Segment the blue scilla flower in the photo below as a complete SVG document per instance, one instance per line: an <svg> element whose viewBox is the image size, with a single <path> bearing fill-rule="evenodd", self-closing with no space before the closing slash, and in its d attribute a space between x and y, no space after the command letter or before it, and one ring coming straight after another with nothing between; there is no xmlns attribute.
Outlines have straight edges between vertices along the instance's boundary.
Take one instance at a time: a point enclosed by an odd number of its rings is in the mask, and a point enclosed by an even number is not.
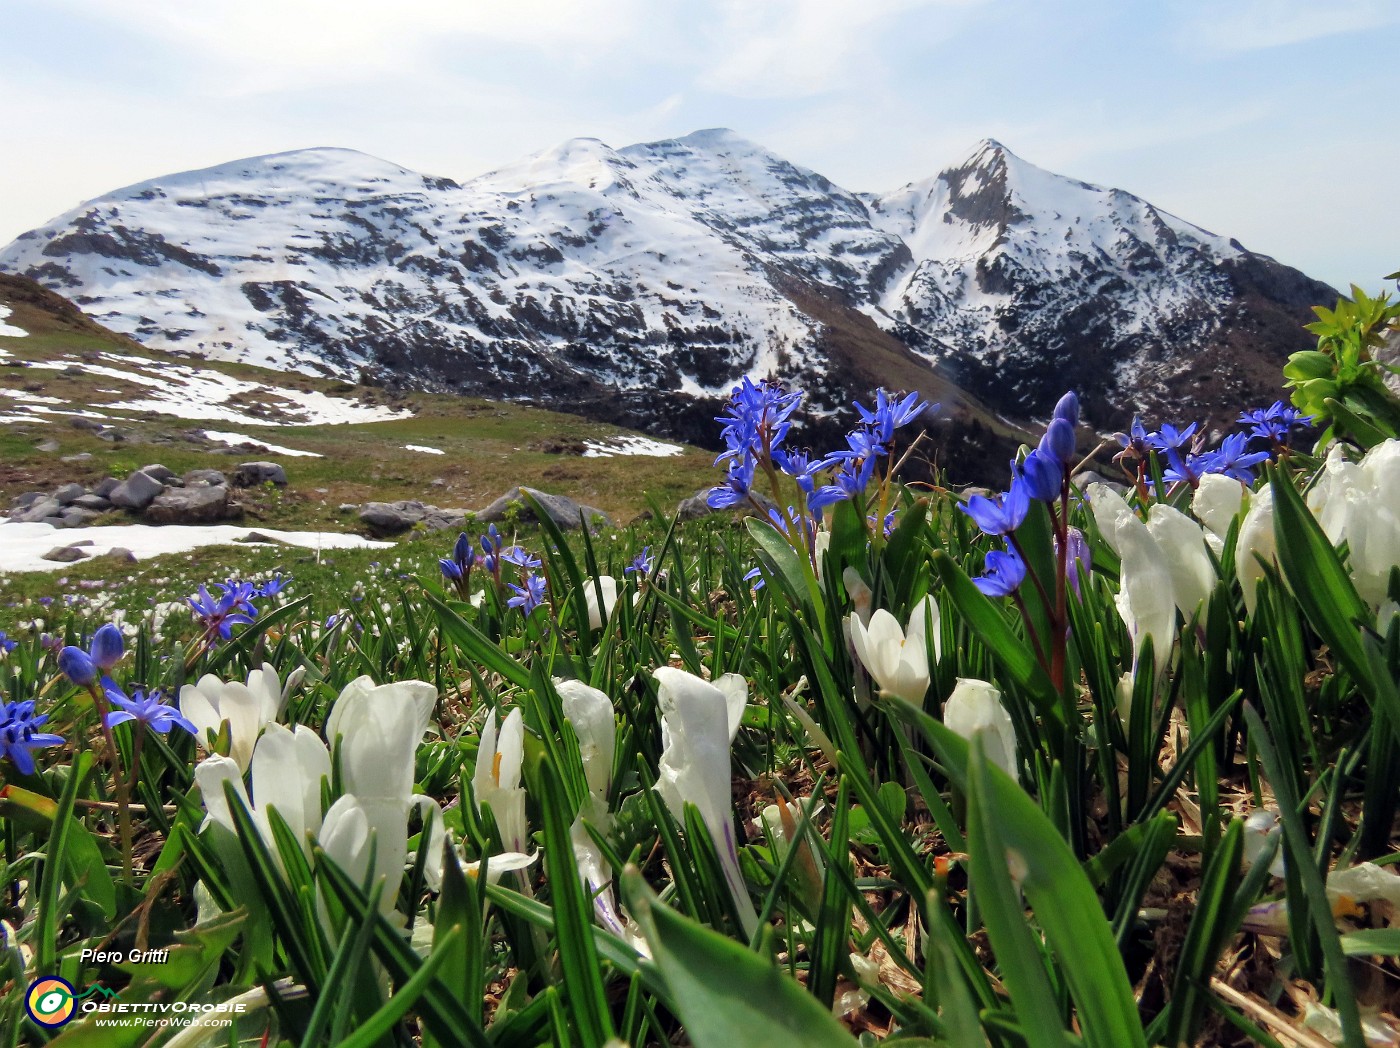
<svg viewBox="0 0 1400 1048"><path fill-rule="evenodd" d="M730 508L743 502L749 498L756 466L756 462L752 454L746 450L728 460L726 478L724 482L711 489L707 498L707 503L711 508L720 509Z"/></svg>
<svg viewBox="0 0 1400 1048"><path fill-rule="evenodd" d="M917 420L930 406L922 400L917 392L913 392L900 399L891 399L883 388L876 391L876 402L873 410L869 410L856 401L854 406L863 424L867 426L878 441L886 444L893 440L894 430ZM932 410L937 410L936 404Z"/></svg>
<svg viewBox="0 0 1400 1048"><path fill-rule="evenodd" d="M1053 418L1067 420L1071 427L1077 427L1080 413L1078 397L1072 390L1064 394L1057 403L1053 411Z"/></svg>
<svg viewBox="0 0 1400 1048"><path fill-rule="evenodd" d="M115 624L107 623L97 630L88 650L73 646L61 647L58 656L59 669L71 682L80 687L89 687L114 667L124 654L124 639L120 630Z"/></svg>
<svg viewBox="0 0 1400 1048"><path fill-rule="evenodd" d="M518 545L514 545L507 548L500 553L500 560L531 571L542 566L542 561Z"/></svg>
<svg viewBox="0 0 1400 1048"><path fill-rule="evenodd" d="M653 569L654 559L651 554L651 545L646 545L634 559L631 564L624 568L624 574L637 574L643 576L649 575Z"/></svg>
<svg viewBox="0 0 1400 1048"><path fill-rule="evenodd" d="M1048 502L1059 498L1062 492L1065 469L1058 461L1039 448L1030 452L1019 466L1012 464L1013 475L1019 474L1024 482L1026 491L1029 497L1036 500Z"/></svg>
<svg viewBox="0 0 1400 1048"><path fill-rule="evenodd" d="M1263 439L1273 445L1285 447L1289 445L1295 429L1307 428L1312 422L1314 417L1303 414L1297 409L1279 400L1266 408L1258 408L1243 412L1236 421L1249 427L1248 434L1249 438Z"/></svg>
<svg viewBox="0 0 1400 1048"><path fill-rule="evenodd" d="M0 654L7 654L12 651L17 647L17 642L9 638L4 631L0 631Z"/></svg>
<svg viewBox="0 0 1400 1048"><path fill-rule="evenodd" d="M514 595L507 600L508 606L519 608L527 617L546 600L546 580L542 577L528 572L522 579L523 585L508 584Z"/></svg>
<svg viewBox="0 0 1400 1048"><path fill-rule="evenodd" d="M161 690L146 691L140 688L134 689L130 698L114 684L108 683L105 689L105 696L114 708L104 716L104 724L109 728L128 721L136 721L148 727L155 732L163 734L178 726L192 735L198 736L198 729L175 708L165 703Z"/></svg>
<svg viewBox="0 0 1400 1048"><path fill-rule="evenodd" d="M250 625L258 613L253 602L252 587L245 584L217 584L220 594L216 597L210 594L206 586L201 586L197 594L189 598L187 602L195 616L209 635L216 635L226 640L231 637L233 625Z"/></svg>
<svg viewBox="0 0 1400 1048"><path fill-rule="evenodd" d="M1075 527L1068 527L1066 535L1066 577L1075 593L1080 594L1081 579L1088 577L1092 569L1092 557L1091 550L1081 530ZM1057 554L1059 550L1059 540L1056 536L1055 547Z"/></svg>
<svg viewBox="0 0 1400 1048"><path fill-rule="evenodd" d="M1029 509L1030 496L1024 480L1019 477L1014 477L1007 493L991 498L975 494L959 507L973 519L984 533L991 535L1006 535L1016 530L1024 521Z"/></svg>
<svg viewBox="0 0 1400 1048"><path fill-rule="evenodd" d="M440 558L439 560L440 570L443 576L449 580L454 582L462 580L464 576L463 570L454 559Z"/></svg>
<svg viewBox="0 0 1400 1048"><path fill-rule="evenodd" d="M267 580L260 586L255 589L255 596L263 598L275 596L283 591L292 580L291 576L285 576L278 574Z"/></svg>
<svg viewBox="0 0 1400 1048"><path fill-rule="evenodd" d="M1039 449L1043 455L1062 464L1068 465L1073 463L1076 447L1076 439L1073 425L1067 419L1056 417L1050 423L1039 444Z"/></svg>
<svg viewBox="0 0 1400 1048"><path fill-rule="evenodd" d="M729 414L715 418L722 426L721 435L728 450L720 456L721 460L746 452L766 456L784 440L791 427L791 417L800 405L803 395L800 391L788 392L778 383L765 379L756 384L746 375L730 393Z"/></svg>
<svg viewBox="0 0 1400 1048"><path fill-rule="evenodd" d="M983 575L972 580L979 590L990 597L1005 597L1015 592L1024 581L1026 573L1026 565L1013 548L1002 550L993 550L986 555Z"/></svg>
<svg viewBox="0 0 1400 1048"><path fill-rule="evenodd" d="M1153 448L1156 435L1146 430L1140 418L1135 416L1128 432L1116 434L1116 438L1122 449L1120 456L1131 456L1140 460L1146 460Z"/></svg>
<svg viewBox="0 0 1400 1048"><path fill-rule="evenodd" d="M1270 458L1269 451L1246 452L1249 435L1245 433L1234 433L1224 438L1219 448L1215 452L1203 457L1204 461L1199 473L1218 473L1229 476L1246 484L1253 484L1255 477L1252 467Z"/></svg>
<svg viewBox="0 0 1400 1048"><path fill-rule="evenodd" d="M21 702L6 702L0 709L0 755L8 759L21 774L30 775L35 773L36 768L31 751L61 745L66 741L60 735L43 733L37 731L48 719L48 715L35 715L35 701L28 700Z"/></svg>

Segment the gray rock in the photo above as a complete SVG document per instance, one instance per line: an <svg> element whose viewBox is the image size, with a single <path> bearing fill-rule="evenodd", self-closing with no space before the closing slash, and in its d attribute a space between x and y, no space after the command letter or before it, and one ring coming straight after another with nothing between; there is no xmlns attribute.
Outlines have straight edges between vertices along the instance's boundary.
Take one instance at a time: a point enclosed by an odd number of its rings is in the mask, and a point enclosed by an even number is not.
<svg viewBox="0 0 1400 1048"><path fill-rule="evenodd" d="M65 463L78 463L91 461L93 457L91 453L85 452L61 457L61 461Z"/></svg>
<svg viewBox="0 0 1400 1048"><path fill-rule="evenodd" d="M87 526L101 516L99 512L76 506L68 506L61 512L62 528L74 528Z"/></svg>
<svg viewBox="0 0 1400 1048"><path fill-rule="evenodd" d="M354 512L360 508L355 504L351 503L339 504L338 512L342 514L346 514Z"/></svg>
<svg viewBox="0 0 1400 1048"><path fill-rule="evenodd" d="M139 471L167 485L178 486L181 482L178 474L161 464L155 463L141 467Z"/></svg>
<svg viewBox="0 0 1400 1048"><path fill-rule="evenodd" d="M745 516L765 516L768 510L776 507L772 500L756 491L752 494L763 507L762 514L751 502L736 506L729 510L717 510L710 507L707 499L712 488L703 488L694 495L680 501L676 506L675 513L681 521L692 521L715 513L730 512Z"/></svg>
<svg viewBox="0 0 1400 1048"><path fill-rule="evenodd" d="M230 499L229 489L224 486L204 486L179 489L168 489L148 506L143 515L144 519L154 524L198 524L240 519L243 513L242 506Z"/></svg>
<svg viewBox="0 0 1400 1048"><path fill-rule="evenodd" d="M137 471L120 484L107 496L114 505L124 508L139 511L144 510L163 492L165 485L160 481L141 471Z"/></svg>
<svg viewBox="0 0 1400 1048"><path fill-rule="evenodd" d="M405 532L424 520L434 507L429 507L420 502L412 501L402 501L393 503L372 502L360 507L359 519L374 532L387 535Z"/></svg>
<svg viewBox="0 0 1400 1048"><path fill-rule="evenodd" d="M73 428L81 430L94 431L99 431L103 428L102 424L91 419L79 416L76 416L70 419L69 425Z"/></svg>
<svg viewBox="0 0 1400 1048"><path fill-rule="evenodd" d="M53 453L60 450L59 442L51 438L39 440L35 445L36 450L47 453Z"/></svg>
<svg viewBox="0 0 1400 1048"><path fill-rule="evenodd" d="M267 544L287 546L293 545L284 540L253 529L244 536L235 539L234 542L249 544Z"/></svg>
<svg viewBox="0 0 1400 1048"><path fill-rule="evenodd" d="M53 518L58 518L63 508L57 500L49 496L45 496L23 509L13 513L10 518L13 523L31 523L40 522Z"/></svg>
<svg viewBox="0 0 1400 1048"><path fill-rule="evenodd" d="M1126 494L1130 487L1121 480L1116 480L1106 477L1095 471L1085 470L1074 475L1071 479L1071 483L1084 492L1091 484L1101 483L1120 494Z"/></svg>
<svg viewBox="0 0 1400 1048"><path fill-rule="evenodd" d="M68 506L72 504L80 497L86 494L86 489L82 484L70 483L60 486L52 495L62 506Z"/></svg>
<svg viewBox="0 0 1400 1048"><path fill-rule="evenodd" d="M12 509L17 510L27 508L41 500L49 497L48 493L41 491L33 491L20 494L13 499L11 503Z"/></svg>
<svg viewBox="0 0 1400 1048"><path fill-rule="evenodd" d="M41 559L61 563L71 563L85 558L89 555L75 545L56 547L43 554Z"/></svg>
<svg viewBox="0 0 1400 1048"><path fill-rule="evenodd" d="M518 520L525 521L536 521L533 507L522 498L524 494L530 495L557 526L565 529L579 527L581 514L585 522L591 526L596 522L611 526L611 520L603 511L576 502L566 497L547 493L528 487L515 487L476 514L476 519L483 523L498 522L506 518L512 503L520 503Z"/></svg>
<svg viewBox="0 0 1400 1048"><path fill-rule="evenodd" d="M105 512L111 509L112 505L108 499L94 493L87 493L73 500L72 505L81 508L98 512Z"/></svg>
<svg viewBox="0 0 1400 1048"><path fill-rule="evenodd" d="M254 487L268 482L278 486L286 486L288 482L284 469L280 464L264 461L258 462L247 462L239 464L234 471L232 480L236 487Z"/></svg>
<svg viewBox="0 0 1400 1048"><path fill-rule="evenodd" d="M109 427L102 430L97 434L98 438L104 441L112 443L125 442L127 438L125 433L113 427Z"/></svg>
<svg viewBox="0 0 1400 1048"><path fill-rule="evenodd" d="M217 470L209 469L198 469L187 472L182 478L185 486L227 486L228 482L225 474Z"/></svg>
<svg viewBox="0 0 1400 1048"><path fill-rule="evenodd" d="M111 477L107 477L101 481L91 489L93 494L105 498L110 498L111 493L122 483L118 479Z"/></svg>
<svg viewBox="0 0 1400 1048"><path fill-rule="evenodd" d="M113 547L104 554L100 555L102 559L109 559L121 563L137 563L138 559L134 552L127 548L123 547Z"/></svg>

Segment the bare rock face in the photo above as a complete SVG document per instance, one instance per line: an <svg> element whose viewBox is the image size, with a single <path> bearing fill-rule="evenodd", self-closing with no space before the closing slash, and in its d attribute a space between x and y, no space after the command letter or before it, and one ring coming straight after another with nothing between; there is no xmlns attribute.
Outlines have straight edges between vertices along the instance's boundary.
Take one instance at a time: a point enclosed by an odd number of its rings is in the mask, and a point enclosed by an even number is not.
<svg viewBox="0 0 1400 1048"><path fill-rule="evenodd" d="M144 512L144 520L156 524L206 524L241 519L243 512L241 505L231 500L229 489L224 486L197 486L168 490L153 501Z"/></svg>
<svg viewBox="0 0 1400 1048"><path fill-rule="evenodd" d="M580 504L566 497L547 493L528 487L515 487L476 514L476 519L484 523L500 522L506 518L514 505L520 521L538 521L534 508L522 495L528 494L536 502L541 510L560 528L570 529L579 527L581 522L590 528L596 524L611 525L611 520L606 513L596 508Z"/></svg>

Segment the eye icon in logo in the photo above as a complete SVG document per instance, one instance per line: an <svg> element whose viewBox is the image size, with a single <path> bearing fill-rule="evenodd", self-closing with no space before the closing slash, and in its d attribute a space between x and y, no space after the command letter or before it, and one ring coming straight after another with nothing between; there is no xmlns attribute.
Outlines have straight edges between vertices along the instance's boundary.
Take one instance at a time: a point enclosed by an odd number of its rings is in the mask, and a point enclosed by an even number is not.
<svg viewBox="0 0 1400 1048"><path fill-rule="evenodd" d="M48 1028L61 1027L72 1019L76 1010L74 988L62 978L49 977L37 980L30 985L26 997L26 1008L30 1018L38 1025Z"/></svg>

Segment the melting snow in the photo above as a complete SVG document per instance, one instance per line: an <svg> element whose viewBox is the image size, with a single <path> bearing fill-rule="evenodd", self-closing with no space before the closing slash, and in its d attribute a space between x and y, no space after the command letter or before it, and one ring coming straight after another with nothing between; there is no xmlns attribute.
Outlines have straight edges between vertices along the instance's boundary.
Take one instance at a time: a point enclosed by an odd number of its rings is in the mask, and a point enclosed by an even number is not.
<svg viewBox="0 0 1400 1048"><path fill-rule="evenodd" d="M130 549L141 560L165 553L186 552L202 546L230 544L247 536L251 530L245 526L227 525L105 526L89 528L61 529L42 523L11 523L0 517L0 572L79 570L83 562L63 564L42 560L42 554L55 547L90 539L93 545L84 549L92 556L101 555L114 548ZM356 535L326 532L296 532L257 528L258 532L291 545L311 549L354 548L388 548L394 543L372 541Z"/></svg>
<svg viewBox="0 0 1400 1048"><path fill-rule="evenodd" d="M603 441L587 441L583 457L641 456L653 457L670 457L684 454L684 447L639 436L620 435Z"/></svg>
<svg viewBox="0 0 1400 1048"><path fill-rule="evenodd" d="M425 454L440 455L446 454L443 450L431 447L411 444L405 444L404 449Z"/></svg>
<svg viewBox="0 0 1400 1048"><path fill-rule="evenodd" d="M287 448L266 442L244 434L232 432L204 430L205 436L214 441L234 446L245 444L250 444L267 453L293 457L325 457L319 453Z"/></svg>
<svg viewBox="0 0 1400 1048"><path fill-rule="evenodd" d="M9 306L0 305L0 337L6 337L15 338L28 336L28 332L18 327L5 323L6 318L10 317L11 311Z"/></svg>

